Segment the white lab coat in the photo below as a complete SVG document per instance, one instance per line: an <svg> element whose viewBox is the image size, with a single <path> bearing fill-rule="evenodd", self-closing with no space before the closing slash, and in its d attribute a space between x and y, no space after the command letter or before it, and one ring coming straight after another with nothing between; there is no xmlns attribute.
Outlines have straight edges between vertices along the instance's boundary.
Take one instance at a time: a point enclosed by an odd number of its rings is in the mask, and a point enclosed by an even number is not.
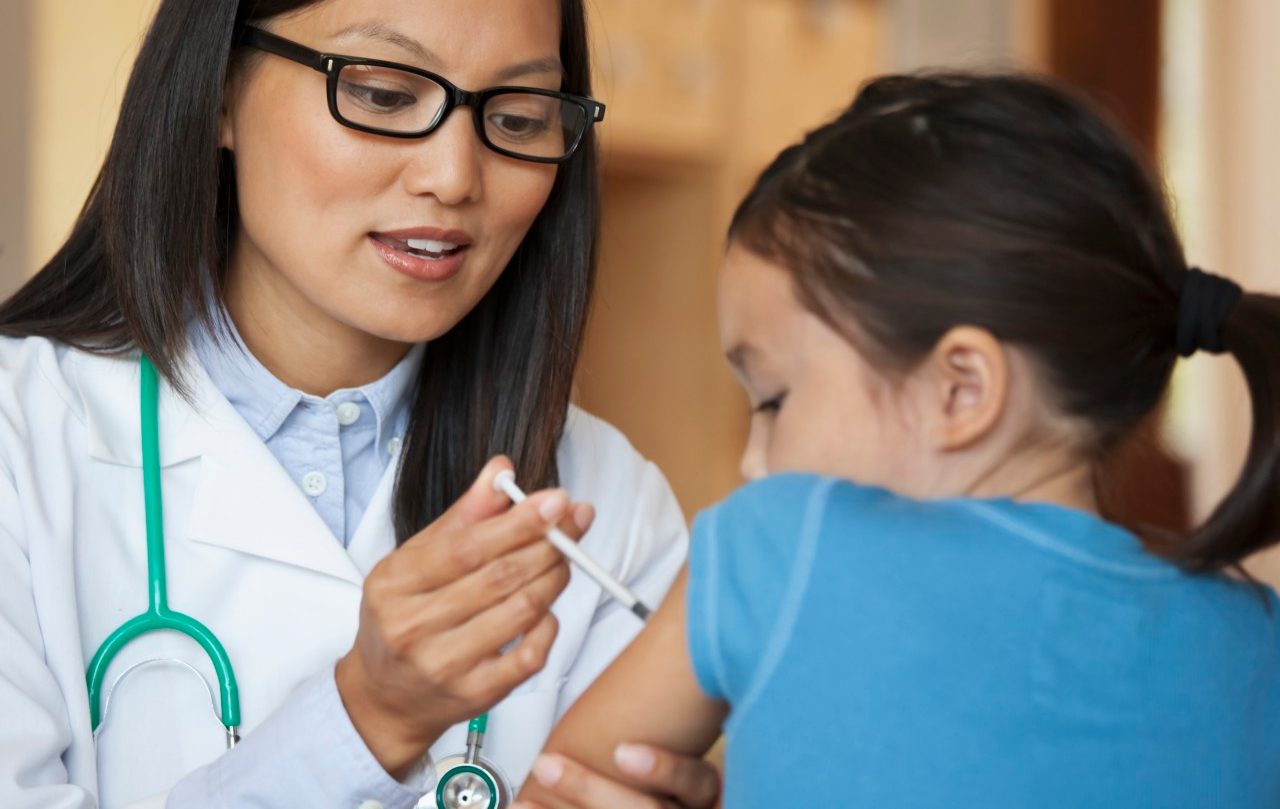
<svg viewBox="0 0 1280 809"><path fill-rule="evenodd" d="M176 780L220 755L225 741L201 684L189 674L165 667L141 670L116 693L98 745L91 734L85 679L86 664L106 635L146 607L146 555L141 465L137 360L93 356L41 339L0 339L0 807L157 807ZM395 463L391 464L348 548L344 549L269 451L193 361L193 404L161 386L160 437L170 606L207 624L227 648L239 682L243 733L250 734L300 683L330 666L349 649L357 629L362 578L394 545L389 509ZM574 408L558 455L563 484L575 498L595 503L599 518L582 544L592 555L652 602L665 592L683 560L687 543L683 519L665 479L610 426ZM639 629L633 616L609 603L594 582L576 573L554 608L561 630L545 668L492 711L486 751L519 784L555 720ZM138 639L118 656L107 674L106 687L129 665L152 656L179 657L217 684L205 654L188 639L167 632ZM438 758L463 750L465 728L451 730L431 751Z"/></svg>

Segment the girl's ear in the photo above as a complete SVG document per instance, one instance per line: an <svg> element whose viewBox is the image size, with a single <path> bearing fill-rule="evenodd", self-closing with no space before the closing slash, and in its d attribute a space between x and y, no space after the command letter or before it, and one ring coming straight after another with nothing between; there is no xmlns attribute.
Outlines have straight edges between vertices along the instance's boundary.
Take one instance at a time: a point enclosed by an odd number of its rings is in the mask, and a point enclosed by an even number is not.
<svg viewBox="0 0 1280 809"><path fill-rule="evenodd" d="M974 327L954 327L942 337L925 361L929 390L929 406L934 426L930 438L934 448L941 452L952 452L966 449L982 440L993 431L1003 415L1009 398L1008 360L1003 346L990 332Z"/></svg>

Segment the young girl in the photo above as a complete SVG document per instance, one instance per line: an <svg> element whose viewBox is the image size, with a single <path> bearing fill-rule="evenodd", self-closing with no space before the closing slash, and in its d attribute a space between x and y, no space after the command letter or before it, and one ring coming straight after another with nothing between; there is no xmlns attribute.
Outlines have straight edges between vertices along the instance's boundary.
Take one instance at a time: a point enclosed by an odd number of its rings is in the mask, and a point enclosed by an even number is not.
<svg viewBox="0 0 1280 809"><path fill-rule="evenodd" d="M1277 540L1280 513L1280 301L1187 267L1158 183L1122 138L1079 101L1039 81L1011 76L934 75L883 78L868 85L847 112L779 155L738 210L732 225L719 302L723 345L755 410L742 470L754 482L697 518L688 570L634 646L587 692L554 733L523 799L547 806L586 806L592 774L560 753L608 774L645 769L645 749L616 744L636 740L701 753L727 724L726 807L1275 807L1280 805L1280 613L1274 591L1220 573ZM1135 535L1101 517L1093 471L1159 403L1177 358L1201 350L1234 355L1253 396L1253 438L1241 480L1205 524L1155 555Z"/></svg>

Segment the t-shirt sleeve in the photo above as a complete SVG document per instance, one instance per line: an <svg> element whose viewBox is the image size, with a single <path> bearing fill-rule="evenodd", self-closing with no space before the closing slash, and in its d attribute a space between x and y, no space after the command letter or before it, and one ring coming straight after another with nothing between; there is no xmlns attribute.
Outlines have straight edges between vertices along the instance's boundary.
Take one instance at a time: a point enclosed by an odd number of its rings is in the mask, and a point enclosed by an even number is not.
<svg viewBox="0 0 1280 809"><path fill-rule="evenodd" d="M692 530L687 591L687 638L696 678L703 691L712 698L738 704L781 652L808 582L815 559L825 504L834 480L810 475L786 474L751 483L696 517Z"/></svg>

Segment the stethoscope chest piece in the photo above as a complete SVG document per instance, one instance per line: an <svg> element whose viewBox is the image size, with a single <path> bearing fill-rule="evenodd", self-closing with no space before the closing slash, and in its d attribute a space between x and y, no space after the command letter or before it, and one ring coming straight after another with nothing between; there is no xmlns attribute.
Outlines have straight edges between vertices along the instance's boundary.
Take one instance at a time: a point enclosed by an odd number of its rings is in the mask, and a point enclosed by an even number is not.
<svg viewBox="0 0 1280 809"><path fill-rule="evenodd" d="M511 789L505 777L493 763L478 757L469 762L467 756L457 755L439 761L436 765L438 784L436 792L436 809L507 809L512 799Z"/></svg>

